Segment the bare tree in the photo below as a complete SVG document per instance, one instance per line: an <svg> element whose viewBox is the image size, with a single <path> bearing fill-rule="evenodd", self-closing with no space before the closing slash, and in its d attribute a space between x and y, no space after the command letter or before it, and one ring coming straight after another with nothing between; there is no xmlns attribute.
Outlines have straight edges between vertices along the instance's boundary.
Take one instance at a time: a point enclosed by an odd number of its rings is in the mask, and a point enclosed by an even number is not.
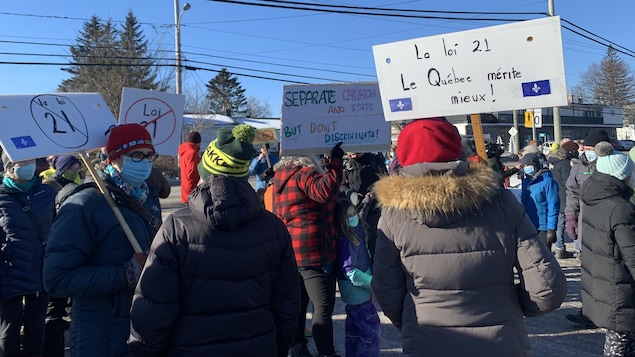
<svg viewBox="0 0 635 357"><path fill-rule="evenodd" d="M635 80L629 67L617 54L617 52L613 47L609 46L605 55L600 64L593 63L589 67L581 76L580 84L576 86L582 97L595 103L600 104L618 106L627 106L631 104L635 101Z"/></svg>
<svg viewBox="0 0 635 357"><path fill-rule="evenodd" d="M250 118L266 118L271 117L272 113L271 108L269 101L265 101L252 96L247 98L247 105L246 116Z"/></svg>

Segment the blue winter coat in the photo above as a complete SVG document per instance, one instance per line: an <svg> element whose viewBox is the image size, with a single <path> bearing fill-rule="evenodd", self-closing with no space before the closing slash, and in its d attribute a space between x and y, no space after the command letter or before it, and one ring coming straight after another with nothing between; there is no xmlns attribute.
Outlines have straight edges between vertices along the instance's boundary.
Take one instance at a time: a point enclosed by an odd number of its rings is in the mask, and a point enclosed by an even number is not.
<svg viewBox="0 0 635 357"><path fill-rule="evenodd" d="M61 206L51 231L44 259L44 285L51 294L57 296L69 296L73 297L72 321L70 331L71 357L83 357L128 356L126 343L129 333L129 311L131 306L133 291L127 284L124 263L129 261L134 253L133 249L111 209L100 192L94 188L88 188L70 196ZM119 209L137 240L143 250L148 250L155 233L151 227L140 215L122 203L118 203ZM157 201L149 197L143 207L160 220Z"/></svg>
<svg viewBox="0 0 635 357"><path fill-rule="evenodd" d="M249 172L251 175L255 175L256 185L256 190L261 189L267 189L267 181L260 179L260 175L266 171L268 167L266 160L266 158L258 159L258 156L254 157L250 163ZM272 168L280 160L278 156L270 153L269 156L269 160ZM270 179L274 176L266 178Z"/></svg>
<svg viewBox="0 0 635 357"><path fill-rule="evenodd" d="M552 230L556 230L560 202L559 204L558 186L551 173L546 170L540 170L533 178L527 175L522 179L521 202L524 207L527 214L537 230L541 231Z"/></svg>
<svg viewBox="0 0 635 357"><path fill-rule="evenodd" d="M0 300L44 291L42 280L42 266L46 241L55 215L54 201L55 191L51 186L42 184L38 182L25 194L0 183ZM33 215L33 219L37 220L40 232L36 228L31 218L23 210L23 206L18 198L28 205Z"/></svg>

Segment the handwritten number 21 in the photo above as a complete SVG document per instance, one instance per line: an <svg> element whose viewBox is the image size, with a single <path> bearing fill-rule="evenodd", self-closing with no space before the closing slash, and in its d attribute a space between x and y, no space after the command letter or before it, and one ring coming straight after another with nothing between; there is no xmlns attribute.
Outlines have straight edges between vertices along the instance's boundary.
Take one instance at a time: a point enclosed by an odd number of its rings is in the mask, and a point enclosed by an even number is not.
<svg viewBox="0 0 635 357"><path fill-rule="evenodd" d="M473 52L478 52L483 51L480 47L481 47L481 42L480 40L476 40L472 42L475 46L475 49L474 47ZM486 51L487 52L492 50L489 47L487 39L485 39L483 40L484 46L484 51Z"/></svg>
<svg viewBox="0 0 635 357"><path fill-rule="evenodd" d="M57 125L57 121L54 115L48 112L44 114L45 119L46 117L50 118L53 122L53 132L56 133L66 133L66 131L59 130ZM75 128L74 127L63 110L60 111L63 117L62 120L66 122L72 131L75 132Z"/></svg>

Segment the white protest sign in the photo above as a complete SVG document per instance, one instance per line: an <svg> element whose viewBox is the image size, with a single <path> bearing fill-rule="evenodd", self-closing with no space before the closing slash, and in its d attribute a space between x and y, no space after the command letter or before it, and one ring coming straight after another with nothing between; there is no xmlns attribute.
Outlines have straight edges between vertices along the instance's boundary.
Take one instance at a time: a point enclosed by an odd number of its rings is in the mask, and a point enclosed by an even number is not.
<svg viewBox="0 0 635 357"><path fill-rule="evenodd" d="M550 107L567 105L567 98L560 21L559 16L515 23L373 46L374 58L379 82L384 113L387 120L403 120L428 117L458 115L530 108Z"/></svg>
<svg viewBox="0 0 635 357"><path fill-rule="evenodd" d="M304 85L286 85L283 89L283 101L281 111L282 128L280 136L281 150L284 155L306 155L328 153L339 142L343 142L342 150L352 152L367 152L388 150L390 146L390 123L385 121L381 104L379 89L377 83L354 83L350 84Z"/></svg>
<svg viewBox="0 0 635 357"><path fill-rule="evenodd" d="M123 88L119 119L120 124L138 123L146 127L151 135L154 148L158 154L165 155L176 156L181 138L181 132L183 124L184 95L130 88Z"/></svg>
<svg viewBox="0 0 635 357"><path fill-rule="evenodd" d="M115 118L99 93L57 93L53 94L11 95L0 96L0 124L3 128L0 132L0 143L12 161L18 161L54 155L95 149L106 145L109 128L116 124Z"/></svg>

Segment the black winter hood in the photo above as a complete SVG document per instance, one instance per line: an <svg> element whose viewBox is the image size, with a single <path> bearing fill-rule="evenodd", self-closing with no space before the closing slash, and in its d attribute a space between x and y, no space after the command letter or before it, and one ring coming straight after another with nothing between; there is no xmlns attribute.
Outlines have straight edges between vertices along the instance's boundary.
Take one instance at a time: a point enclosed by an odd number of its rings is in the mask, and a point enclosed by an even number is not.
<svg viewBox="0 0 635 357"><path fill-rule="evenodd" d="M261 212L264 208L258 196L246 178L241 178L211 174L203 183L199 184L190 197L188 202L189 208L195 217L206 224L210 226L212 230L231 230L235 229Z"/></svg>

